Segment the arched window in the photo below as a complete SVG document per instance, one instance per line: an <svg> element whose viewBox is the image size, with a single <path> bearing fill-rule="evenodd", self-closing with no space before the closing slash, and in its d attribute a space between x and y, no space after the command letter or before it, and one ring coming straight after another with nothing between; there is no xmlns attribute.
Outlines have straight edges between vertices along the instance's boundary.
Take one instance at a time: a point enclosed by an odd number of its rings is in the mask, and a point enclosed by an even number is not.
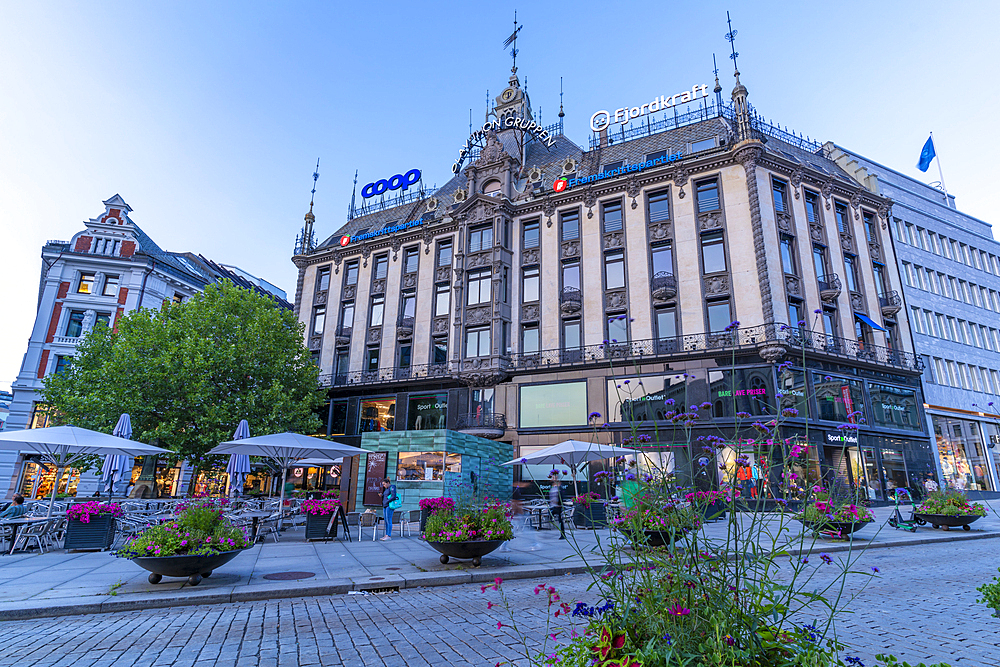
<svg viewBox="0 0 1000 667"><path fill-rule="evenodd" d="M482 193L491 196L495 196L499 195L501 187L501 181L497 179L491 179L484 184L482 191Z"/></svg>

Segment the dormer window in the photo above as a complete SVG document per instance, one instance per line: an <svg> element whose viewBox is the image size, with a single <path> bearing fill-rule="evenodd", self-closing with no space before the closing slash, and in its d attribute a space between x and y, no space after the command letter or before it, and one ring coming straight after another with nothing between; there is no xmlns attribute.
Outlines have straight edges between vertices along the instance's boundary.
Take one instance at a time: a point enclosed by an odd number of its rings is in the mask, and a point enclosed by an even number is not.
<svg viewBox="0 0 1000 667"><path fill-rule="evenodd" d="M490 196L499 196L501 188L501 181L497 179L491 179L484 184L482 191L483 194Z"/></svg>

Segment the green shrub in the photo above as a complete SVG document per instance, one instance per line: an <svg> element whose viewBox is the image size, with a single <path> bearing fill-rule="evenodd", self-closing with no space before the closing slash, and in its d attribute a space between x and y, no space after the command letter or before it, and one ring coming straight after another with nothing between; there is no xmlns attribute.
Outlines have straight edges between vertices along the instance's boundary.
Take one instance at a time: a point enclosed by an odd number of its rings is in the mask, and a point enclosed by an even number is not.
<svg viewBox="0 0 1000 667"><path fill-rule="evenodd" d="M991 582L985 584L975 589L982 594L982 598L976 600L978 602L983 603L995 611L993 617L1000 617L1000 577L994 576ZM1000 567L997 571L1000 572Z"/></svg>

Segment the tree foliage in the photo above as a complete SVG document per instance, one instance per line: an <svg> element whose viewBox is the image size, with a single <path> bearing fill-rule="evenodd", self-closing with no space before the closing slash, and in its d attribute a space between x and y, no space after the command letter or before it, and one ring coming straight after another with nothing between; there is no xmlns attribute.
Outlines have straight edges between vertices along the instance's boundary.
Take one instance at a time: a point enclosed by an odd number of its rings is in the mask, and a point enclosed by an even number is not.
<svg viewBox="0 0 1000 667"><path fill-rule="evenodd" d="M303 343L303 328L292 312L279 308L268 298L225 282L214 285L183 303L165 303L161 310L137 309L119 320L117 330L99 325L80 342L73 364L61 374L51 374L43 380L45 401L55 409L58 421L110 433L121 413L130 413L135 441L154 442L194 464L203 463L207 452L220 442L229 440L240 419L248 419L252 435L289 431L312 434L320 427L314 412L325 400L317 382L318 370Z"/></svg>

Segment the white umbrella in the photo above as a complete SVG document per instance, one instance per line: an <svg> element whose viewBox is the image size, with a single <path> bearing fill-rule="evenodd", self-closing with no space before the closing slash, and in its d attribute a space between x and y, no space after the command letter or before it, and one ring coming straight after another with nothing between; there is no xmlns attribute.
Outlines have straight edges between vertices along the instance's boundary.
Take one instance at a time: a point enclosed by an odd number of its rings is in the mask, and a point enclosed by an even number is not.
<svg viewBox="0 0 1000 667"><path fill-rule="evenodd" d="M571 468L574 485L574 492L579 495L577 485L577 470L579 465L587 462L604 460L623 456L639 454L636 450L597 443L574 440L568 440L534 453L505 463L502 465L535 464L566 465Z"/></svg>
<svg viewBox="0 0 1000 667"><path fill-rule="evenodd" d="M102 467L101 486L102 490L107 484L109 499L112 495L114 486L121 478L125 470L130 468L134 458L124 455L118 455L108 454ZM131 439L132 431L130 416L123 412L112 432L112 435L120 438Z"/></svg>
<svg viewBox="0 0 1000 667"><path fill-rule="evenodd" d="M230 458L227 468L227 473L229 477L230 493L242 494L244 489L245 476L251 472L250 460L248 455L233 453ZM243 419L239 423L237 428L233 436L234 441L246 439L250 437L248 424L247 420Z"/></svg>
<svg viewBox="0 0 1000 667"><path fill-rule="evenodd" d="M281 472L280 481L281 490L279 507L283 507L284 493L284 484L287 469L301 459L317 458L330 459L367 454L367 450L323 439L287 432L224 442L212 449L209 454L222 455L235 453L265 457L274 462ZM281 525L281 518L279 518L279 530Z"/></svg>
<svg viewBox="0 0 1000 667"><path fill-rule="evenodd" d="M39 454L43 460L56 468L56 479L50 501L48 517L51 518L52 508L59 479L63 468L70 467L82 457L89 455L115 455L136 456L171 453L169 451L155 446L134 442L112 435L72 426L61 426L0 433L0 450L24 451Z"/></svg>

